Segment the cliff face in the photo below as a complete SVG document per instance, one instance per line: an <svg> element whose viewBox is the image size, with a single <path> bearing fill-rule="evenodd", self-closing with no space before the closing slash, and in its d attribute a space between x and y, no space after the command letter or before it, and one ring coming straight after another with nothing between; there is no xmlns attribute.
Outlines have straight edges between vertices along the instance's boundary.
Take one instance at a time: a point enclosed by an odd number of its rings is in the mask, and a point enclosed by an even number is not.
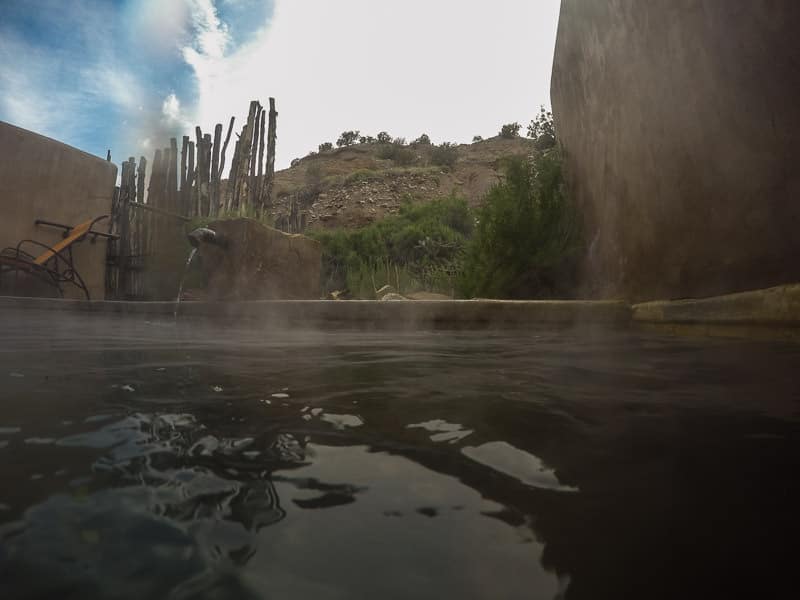
<svg viewBox="0 0 800 600"><path fill-rule="evenodd" d="M571 187L585 213L587 236L586 280L593 295L642 299L705 296L800 280L800 41L800 1L735 2L727 0L563 0L552 78L552 103L559 136L565 150Z"/></svg>

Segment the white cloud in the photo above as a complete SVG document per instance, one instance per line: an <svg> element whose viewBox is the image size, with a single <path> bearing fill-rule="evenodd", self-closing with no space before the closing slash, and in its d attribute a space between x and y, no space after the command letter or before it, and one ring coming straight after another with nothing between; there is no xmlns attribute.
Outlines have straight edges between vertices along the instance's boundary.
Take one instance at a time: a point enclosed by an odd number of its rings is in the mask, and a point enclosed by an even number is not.
<svg viewBox="0 0 800 600"><path fill-rule="evenodd" d="M549 104L549 84L558 12L559 0L493 0L408 0L388 3L371 0L278 0L273 20L251 42L228 54L203 50L201 44L186 56L197 74L199 94L198 116L204 129L235 114L240 128L249 100L276 97L279 114L278 166L286 166L292 158L304 155L322 141L334 141L341 131L354 128L373 135L382 129L411 139L426 131L434 141L470 141L473 135L494 136L503 122L530 120L540 104Z"/></svg>
<svg viewBox="0 0 800 600"><path fill-rule="evenodd" d="M171 92L164 100L162 104L162 115L164 120L169 124L180 122L181 116L181 111L180 102L175 94Z"/></svg>

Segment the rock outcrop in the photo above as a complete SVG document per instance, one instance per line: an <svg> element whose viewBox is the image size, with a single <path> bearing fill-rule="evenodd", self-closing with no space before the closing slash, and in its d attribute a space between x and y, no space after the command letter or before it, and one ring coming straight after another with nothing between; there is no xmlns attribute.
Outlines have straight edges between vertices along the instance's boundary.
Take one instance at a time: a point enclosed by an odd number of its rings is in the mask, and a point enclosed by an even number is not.
<svg viewBox="0 0 800 600"><path fill-rule="evenodd" d="M199 252L207 282L207 291L209 298L218 300L317 299L321 297L320 275L321 265L321 247L318 242L302 235L291 235L265 226L251 219L219 220L207 226L216 233L223 245L201 243Z"/></svg>
<svg viewBox="0 0 800 600"><path fill-rule="evenodd" d="M800 44L796 42L800 24L800 1L742 2L727 0L562 0L552 82L552 105L572 190L585 216L588 248L587 275L593 296L626 296L637 299L709 296L800 280L800 170L796 167L800 149L800 67Z"/></svg>

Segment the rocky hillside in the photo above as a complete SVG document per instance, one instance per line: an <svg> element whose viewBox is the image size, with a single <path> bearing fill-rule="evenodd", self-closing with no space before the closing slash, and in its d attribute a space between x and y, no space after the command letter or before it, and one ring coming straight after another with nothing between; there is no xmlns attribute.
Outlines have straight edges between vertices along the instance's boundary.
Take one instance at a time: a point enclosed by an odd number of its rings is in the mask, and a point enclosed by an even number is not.
<svg viewBox="0 0 800 600"><path fill-rule="evenodd" d="M389 148L390 144L367 143L326 151L308 156L298 161L290 168L276 173L274 215L277 221L288 219L294 210L297 222L305 215L306 228L359 227L397 212L404 202L422 203L454 194L467 199L471 206L478 206L485 193L501 174L502 159L510 156L530 154L533 150L533 141L523 138L507 139L496 137L471 144L457 145L445 150L426 144L413 144ZM289 226L294 231L298 226Z"/></svg>

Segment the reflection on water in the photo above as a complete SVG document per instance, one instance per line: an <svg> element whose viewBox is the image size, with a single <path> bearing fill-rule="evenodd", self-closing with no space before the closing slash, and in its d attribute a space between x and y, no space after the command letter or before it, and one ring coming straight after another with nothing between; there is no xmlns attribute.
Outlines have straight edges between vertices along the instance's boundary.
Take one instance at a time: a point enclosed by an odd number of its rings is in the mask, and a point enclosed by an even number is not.
<svg viewBox="0 0 800 600"><path fill-rule="evenodd" d="M532 334L284 332L131 319L34 320L29 314L0 316L4 336L0 361L0 598L153 598L575 598L768 596L791 580L793 553L783 548L797 530L799 434L795 369L800 353L794 346L674 340L582 332L540 332Z"/></svg>

